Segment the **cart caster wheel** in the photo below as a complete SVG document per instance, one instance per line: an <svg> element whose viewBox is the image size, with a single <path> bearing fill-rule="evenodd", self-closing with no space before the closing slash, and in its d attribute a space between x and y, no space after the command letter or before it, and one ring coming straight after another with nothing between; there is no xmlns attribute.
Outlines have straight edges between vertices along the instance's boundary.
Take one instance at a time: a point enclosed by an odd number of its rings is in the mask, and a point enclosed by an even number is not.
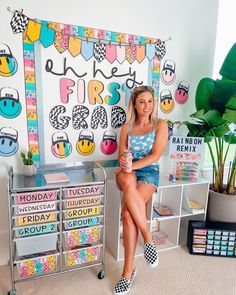
<svg viewBox="0 0 236 295"><path fill-rule="evenodd" d="M16 290L12 290L7 292L9 293L6 295L16 295Z"/></svg>
<svg viewBox="0 0 236 295"><path fill-rule="evenodd" d="M98 279L100 279L100 280L104 278L105 274L105 272L103 270L99 272L98 275Z"/></svg>

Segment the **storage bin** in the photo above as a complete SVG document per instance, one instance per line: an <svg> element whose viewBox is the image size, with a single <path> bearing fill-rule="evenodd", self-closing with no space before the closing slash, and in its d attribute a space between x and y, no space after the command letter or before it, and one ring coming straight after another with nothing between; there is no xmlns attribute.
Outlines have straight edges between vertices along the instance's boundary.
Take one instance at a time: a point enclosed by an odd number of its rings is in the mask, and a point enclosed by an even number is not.
<svg viewBox="0 0 236 295"><path fill-rule="evenodd" d="M84 207L67 210L63 210L63 214L65 219L72 219L77 218L90 216L97 215L101 215L103 210L103 206L94 206L92 207Z"/></svg>
<svg viewBox="0 0 236 295"><path fill-rule="evenodd" d="M53 211L55 212L50 212L34 214L23 215L17 216L13 216L13 221L14 227L19 226L23 226L35 224L44 223L50 222L57 221L57 217L58 211Z"/></svg>
<svg viewBox="0 0 236 295"><path fill-rule="evenodd" d="M42 234L48 233L52 233L57 231L57 227L59 222L54 222L52 223L48 223L40 224L29 226L19 227L13 228L15 235L16 238L30 236Z"/></svg>
<svg viewBox="0 0 236 295"><path fill-rule="evenodd" d="M58 233L51 233L49 234L40 235L29 237L20 238L16 238L14 239L16 246L17 256L22 257L20 256L30 255L32 254L44 252L56 250L57 246L57 243Z"/></svg>
<svg viewBox="0 0 236 295"><path fill-rule="evenodd" d="M65 252L64 253L65 265L71 267L76 266L74 265L89 263L94 262L98 260L100 260L102 252L102 245L97 245L95 246L94 246L78 249Z"/></svg>
<svg viewBox="0 0 236 295"><path fill-rule="evenodd" d="M13 203L16 204L21 204L38 202L47 201L52 201L57 199L57 196L58 190L50 190L46 191L38 191L14 194L12 194L13 198Z"/></svg>
<svg viewBox="0 0 236 295"><path fill-rule="evenodd" d="M103 216L101 215L102 216L89 217L74 219L69 220L65 221L63 221L64 227L64 229L71 229L83 227L89 226L102 225L103 221Z"/></svg>
<svg viewBox="0 0 236 295"><path fill-rule="evenodd" d="M64 248L72 248L78 246L87 244L91 244L95 243L99 241L101 237L101 234L102 226L98 226L94 227L90 227L86 228L76 229L69 231L63 231Z"/></svg>
<svg viewBox="0 0 236 295"><path fill-rule="evenodd" d="M34 213L39 212L53 211L57 209L57 207L58 201L52 201L48 202L38 202L25 204L17 205L13 205L14 214L19 215L30 214Z"/></svg>
<svg viewBox="0 0 236 295"><path fill-rule="evenodd" d="M17 271L20 278L24 278L45 274L56 271L57 269L58 257L59 253L55 253L57 254L46 255L42 256L34 257L28 259L17 261L15 261L17 267Z"/></svg>
<svg viewBox="0 0 236 295"><path fill-rule="evenodd" d="M236 233L236 223L216 222L189 221L188 234L188 240L187 245L191 254L197 254L218 256L231 257L236 257L236 241L235 237ZM235 252L235 254L232 253Z"/></svg>
<svg viewBox="0 0 236 295"><path fill-rule="evenodd" d="M102 191L104 186L102 185L89 185L87 186L80 186L72 188L66 189L64 191L64 197L67 198L73 198L81 196L91 196L98 195L102 194Z"/></svg>
<svg viewBox="0 0 236 295"><path fill-rule="evenodd" d="M63 207L66 209L76 208L83 207L92 206L101 205L103 201L103 195L99 195L97 196L89 196L73 198L65 200L63 200Z"/></svg>

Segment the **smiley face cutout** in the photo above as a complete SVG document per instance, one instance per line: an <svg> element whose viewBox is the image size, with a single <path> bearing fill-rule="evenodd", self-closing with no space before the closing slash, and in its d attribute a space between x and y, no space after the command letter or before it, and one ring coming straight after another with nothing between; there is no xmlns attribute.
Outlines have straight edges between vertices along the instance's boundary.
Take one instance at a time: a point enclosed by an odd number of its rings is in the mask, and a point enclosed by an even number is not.
<svg viewBox="0 0 236 295"><path fill-rule="evenodd" d="M170 90L163 90L160 95L160 109L165 113L169 113L173 110L175 105L174 100L173 98Z"/></svg>
<svg viewBox="0 0 236 295"><path fill-rule="evenodd" d="M19 146L18 139L18 131L10 127L4 127L0 129L0 156L7 157L14 155L18 150Z"/></svg>
<svg viewBox="0 0 236 295"><path fill-rule="evenodd" d="M72 150L72 146L70 142L69 141L67 134L65 132L59 131L61 132L55 132L52 137L52 143L51 150L54 156L55 156L58 158L65 158L69 156Z"/></svg>
<svg viewBox="0 0 236 295"><path fill-rule="evenodd" d="M76 144L76 149L78 153L84 156L87 156L92 154L95 148L94 136L92 132L93 131L86 130L84 130L80 132L78 140Z"/></svg>
<svg viewBox="0 0 236 295"><path fill-rule="evenodd" d="M6 118L11 119L16 117L21 113L22 107L20 102L19 101L19 94L17 90L13 88L7 87L0 89L0 115L1 115Z"/></svg>
<svg viewBox="0 0 236 295"><path fill-rule="evenodd" d="M17 70L18 66L17 62L15 58L12 54L10 48L5 44L0 44L0 76L9 77L15 74Z"/></svg>
<svg viewBox="0 0 236 295"><path fill-rule="evenodd" d="M176 76L175 71L176 65L175 67L175 62L172 60L166 60L164 63L163 68L161 74L161 79L164 84L168 85L172 84L175 80Z"/></svg>
<svg viewBox="0 0 236 295"><path fill-rule="evenodd" d="M112 154L116 151L117 147L117 137L115 132L111 130L109 131L105 131L103 137L100 147L102 152L106 155L108 155Z"/></svg>
<svg viewBox="0 0 236 295"><path fill-rule="evenodd" d="M185 81L181 81L178 86L177 90L175 92L175 99L177 103L182 104L186 103L187 99L188 101L189 93L188 95L189 89L189 83Z"/></svg>

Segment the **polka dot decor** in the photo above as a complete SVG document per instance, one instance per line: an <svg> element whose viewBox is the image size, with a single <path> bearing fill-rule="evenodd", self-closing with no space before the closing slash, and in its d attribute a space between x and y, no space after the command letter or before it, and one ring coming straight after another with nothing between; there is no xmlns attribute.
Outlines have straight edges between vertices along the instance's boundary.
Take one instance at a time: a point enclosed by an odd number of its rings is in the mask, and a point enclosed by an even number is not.
<svg viewBox="0 0 236 295"><path fill-rule="evenodd" d="M72 266L85 263L92 262L99 260L101 251L101 247L99 244L98 246L94 246L86 248L69 251L65 253L65 261L67 266Z"/></svg>

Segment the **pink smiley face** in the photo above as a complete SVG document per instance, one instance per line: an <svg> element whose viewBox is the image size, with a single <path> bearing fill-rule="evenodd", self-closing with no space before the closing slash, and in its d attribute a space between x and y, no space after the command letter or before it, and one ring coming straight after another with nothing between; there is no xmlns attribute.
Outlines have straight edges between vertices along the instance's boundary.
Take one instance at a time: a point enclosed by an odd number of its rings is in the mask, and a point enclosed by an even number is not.
<svg viewBox="0 0 236 295"><path fill-rule="evenodd" d="M189 86L188 82L184 81L181 81L176 91L175 92L175 99L177 103L182 104L186 103L186 100L187 102L189 96L188 94L189 90Z"/></svg>
<svg viewBox="0 0 236 295"><path fill-rule="evenodd" d="M101 150L105 155L109 155L114 153L116 151L117 147L117 142L116 133L113 131L106 131L103 136L103 139L100 146Z"/></svg>

